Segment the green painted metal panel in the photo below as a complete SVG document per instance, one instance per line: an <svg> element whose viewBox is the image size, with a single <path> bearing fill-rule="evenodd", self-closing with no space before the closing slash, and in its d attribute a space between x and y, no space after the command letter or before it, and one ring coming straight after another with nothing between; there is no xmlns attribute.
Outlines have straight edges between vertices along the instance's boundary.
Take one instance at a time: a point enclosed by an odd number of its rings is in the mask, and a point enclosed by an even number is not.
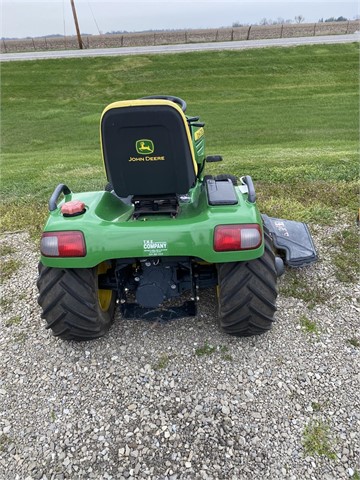
<svg viewBox="0 0 360 480"><path fill-rule="evenodd" d="M85 268L92 267L106 260L124 258L141 258L155 256L181 256L194 257L210 263L218 263L249 260L263 256L264 246L254 250L234 252L215 252L213 246L214 229L219 224L263 224L256 205L248 202L243 194L236 188L239 204L232 206L208 206L205 189L200 181L189 193L190 198L180 203L180 212L176 218L162 215L150 215L133 220L133 205L127 205L114 195L108 192L86 192L67 195L65 201L78 199L86 204L86 214L74 217L63 217L60 211L62 203L50 215L44 231L49 232L53 231L74 230L80 231L84 234L87 252L86 256L81 258L50 258L42 256L41 261L44 265L62 268Z"/></svg>

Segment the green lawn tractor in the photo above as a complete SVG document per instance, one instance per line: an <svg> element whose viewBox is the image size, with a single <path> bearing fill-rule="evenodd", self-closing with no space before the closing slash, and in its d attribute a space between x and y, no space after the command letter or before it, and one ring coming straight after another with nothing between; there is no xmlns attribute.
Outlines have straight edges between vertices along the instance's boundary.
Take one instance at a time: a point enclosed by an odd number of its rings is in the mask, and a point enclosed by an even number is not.
<svg viewBox="0 0 360 480"><path fill-rule="evenodd" d="M39 300L43 317L54 334L64 340L90 340L104 335L111 326L117 305L123 317L165 321L176 318L195 315L201 289L215 287L219 309L219 324L223 331L236 336L249 336L264 333L272 327L276 310L277 280L285 265L302 266L316 260L316 253L307 226L303 223L271 218L259 213L252 179L248 174L238 179L232 175L204 175L205 163L222 161L221 156L205 156L204 125L198 117L185 116L186 102L177 97L159 95L136 100L115 102L106 107L101 118L101 145L108 183L103 191L74 193L64 183L57 186L49 201L50 214L41 239L41 257L38 282Z"/></svg>

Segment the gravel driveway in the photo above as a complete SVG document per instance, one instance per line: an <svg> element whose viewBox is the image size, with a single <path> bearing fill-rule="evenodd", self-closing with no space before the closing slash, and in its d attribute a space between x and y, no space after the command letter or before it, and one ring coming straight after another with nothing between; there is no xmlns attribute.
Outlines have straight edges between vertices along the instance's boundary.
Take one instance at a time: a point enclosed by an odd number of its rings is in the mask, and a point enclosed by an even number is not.
<svg viewBox="0 0 360 480"><path fill-rule="evenodd" d="M17 233L1 237L0 244L13 251L4 254L2 261L12 257L21 261L21 269L2 285L0 347L0 479L7 479L237 479L360 479L360 349L355 340L359 338L359 312L354 285L340 283L334 277L327 248L320 243L330 230L318 227L316 239L321 261L305 270L311 286L320 282L330 297L310 310L302 299L279 295L277 321L271 333L255 338L233 338L219 332L216 322L216 301L212 291L203 292L197 317L160 324L118 318L106 338L91 342L79 343L58 341L45 328L36 299L37 252L25 233ZM287 272L280 282L286 285Z"/></svg>

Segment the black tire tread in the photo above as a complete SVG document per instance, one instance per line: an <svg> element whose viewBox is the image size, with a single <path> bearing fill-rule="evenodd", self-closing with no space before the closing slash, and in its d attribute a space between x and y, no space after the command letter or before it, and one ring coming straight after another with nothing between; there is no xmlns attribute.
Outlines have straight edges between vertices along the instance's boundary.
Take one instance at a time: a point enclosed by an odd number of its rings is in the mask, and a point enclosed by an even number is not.
<svg viewBox="0 0 360 480"><path fill-rule="evenodd" d="M96 268L80 269L64 269L47 267L39 262L39 274L37 285L39 292L38 302L42 309L42 317L47 321L47 328L51 329L54 335L64 340L73 340L77 341L94 339L103 336L109 329L113 319L115 307L115 293L109 308L106 312L101 309L98 300L98 289Z"/></svg>
<svg viewBox="0 0 360 480"><path fill-rule="evenodd" d="M232 335L245 337L264 333L271 329L274 321L274 315L276 311L277 285L277 277L275 265L275 259L269 235L265 231L265 249L264 254L261 258L250 261L225 263L217 265L218 274L219 306L219 318L220 328L225 332Z"/></svg>

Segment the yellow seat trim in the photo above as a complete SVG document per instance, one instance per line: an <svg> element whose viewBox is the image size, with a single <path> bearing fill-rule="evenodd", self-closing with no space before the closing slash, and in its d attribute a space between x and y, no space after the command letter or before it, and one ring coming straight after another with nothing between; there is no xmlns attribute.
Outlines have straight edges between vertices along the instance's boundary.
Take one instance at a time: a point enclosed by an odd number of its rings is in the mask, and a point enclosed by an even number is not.
<svg viewBox="0 0 360 480"><path fill-rule="evenodd" d="M103 147L101 128L103 118L106 113L110 110L120 108L128 107L151 106L161 106L165 105L175 109L180 115L184 123L185 129L187 136L194 168L195 174L196 176L198 172L198 166L196 162L195 157L194 149L191 135L186 116L180 107L175 103L171 101L158 99L141 99L137 100L121 101L114 102L108 105L103 111L101 117L100 126L101 149L103 161L105 166Z"/></svg>

